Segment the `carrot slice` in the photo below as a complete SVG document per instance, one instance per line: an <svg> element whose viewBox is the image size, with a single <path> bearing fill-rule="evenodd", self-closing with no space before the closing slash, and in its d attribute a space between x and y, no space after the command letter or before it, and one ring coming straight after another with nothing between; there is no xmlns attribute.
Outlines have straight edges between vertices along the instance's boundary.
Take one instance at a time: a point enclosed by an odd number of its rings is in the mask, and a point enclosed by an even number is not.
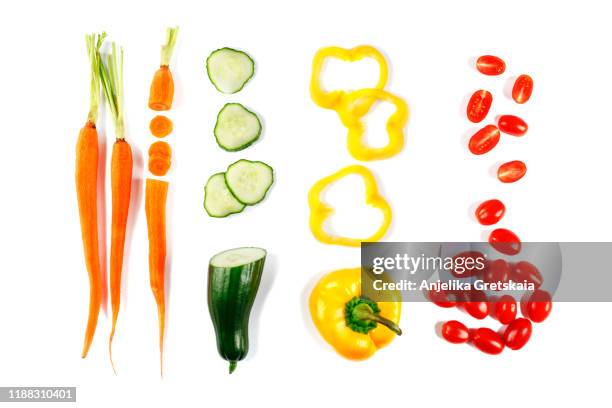
<svg viewBox="0 0 612 408"><path fill-rule="evenodd" d="M172 132L173 128L173 123L168 117L161 115L156 115L151 121L149 126L151 134L156 137L162 138L168 135Z"/></svg>
<svg viewBox="0 0 612 408"><path fill-rule="evenodd" d="M147 179L145 191L145 209L148 229L150 285L158 308L159 330L160 364L160 369L163 374L163 344L165 325L165 273L166 251L166 202L169 183L165 181L153 179Z"/></svg>
<svg viewBox="0 0 612 408"><path fill-rule="evenodd" d="M149 158L148 165L149 171L156 176L165 176L169 170L171 165L170 159L156 156L152 156Z"/></svg>
<svg viewBox="0 0 612 408"><path fill-rule="evenodd" d="M151 84L149 100L149 108L155 111L166 111L171 109L174 95L174 83L172 74L168 66L162 66L156 71Z"/></svg>
<svg viewBox="0 0 612 408"><path fill-rule="evenodd" d="M150 145L148 152L149 156L151 157L155 156L170 159L171 155L171 147L167 142L163 141L158 141Z"/></svg>

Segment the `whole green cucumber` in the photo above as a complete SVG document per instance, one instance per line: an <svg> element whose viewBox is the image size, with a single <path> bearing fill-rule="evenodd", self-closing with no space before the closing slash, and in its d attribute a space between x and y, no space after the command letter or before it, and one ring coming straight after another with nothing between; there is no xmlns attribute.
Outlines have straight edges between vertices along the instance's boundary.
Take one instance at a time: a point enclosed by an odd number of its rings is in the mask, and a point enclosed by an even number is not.
<svg viewBox="0 0 612 408"><path fill-rule="evenodd" d="M229 371L230 375L235 369L238 361L244 359L248 352L248 333L249 317L260 283L266 256L266 251L260 248L244 247L224 251L212 257L209 264L208 283L208 305L216 336L218 351L222 358L229 362Z"/></svg>

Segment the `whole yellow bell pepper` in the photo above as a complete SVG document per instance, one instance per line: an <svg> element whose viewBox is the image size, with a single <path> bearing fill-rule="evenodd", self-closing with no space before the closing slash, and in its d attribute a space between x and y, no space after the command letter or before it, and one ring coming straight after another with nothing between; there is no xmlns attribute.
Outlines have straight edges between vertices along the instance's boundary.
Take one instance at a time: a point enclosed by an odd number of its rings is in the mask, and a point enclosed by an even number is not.
<svg viewBox="0 0 612 408"><path fill-rule="evenodd" d="M310 210L310 218L309 222L311 230L316 239L324 243L357 247L361 245L361 242L375 242L381 239L387 231L391 223L392 217L391 209L387 201L380 194L374 176L366 167L359 165L352 165L344 168L339 171L316 182L309 192L308 199ZM321 200L321 193L327 186L350 174L355 174L359 175L363 178L365 185L365 202L371 206L382 211L383 215L383 222L372 236L364 238L354 238L332 235L325 231L324 226L325 221L334 213L334 209Z"/></svg>
<svg viewBox="0 0 612 408"><path fill-rule="evenodd" d="M311 96L314 102L321 107L338 111L345 109L347 104L347 96L352 92L347 90L339 90L325 91L321 85L321 73L326 59L331 58L337 58L344 61L352 62L367 58L372 58L379 64L379 77L377 83L374 88L379 89L383 89L387 83L388 77L388 67L387 62L383 54L374 47L366 45L362 45L349 49L338 47L325 47L318 50L313 59L313 64L310 85L310 90ZM362 116L366 114L376 100L361 99L356 105L352 107L356 114Z"/></svg>
<svg viewBox="0 0 612 408"><path fill-rule="evenodd" d="M361 297L361 268L337 270L326 275L317 283L310 296L309 306L312 319L321 336L341 355L351 360L363 360L369 358L379 349L389 344L394 338L396 334L401 336L401 330L398 326L401 312L401 302L397 301L376 303L369 299Z"/></svg>

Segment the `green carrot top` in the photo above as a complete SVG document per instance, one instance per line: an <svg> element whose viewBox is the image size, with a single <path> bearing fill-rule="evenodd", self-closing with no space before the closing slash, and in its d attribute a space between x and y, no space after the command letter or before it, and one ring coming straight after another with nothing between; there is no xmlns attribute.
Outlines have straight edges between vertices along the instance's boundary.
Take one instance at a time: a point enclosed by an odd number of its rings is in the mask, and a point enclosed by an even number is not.
<svg viewBox="0 0 612 408"><path fill-rule="evenodd" d="M101 79L102 87L114 121L116 139L120 140L124 140L124 125L123 102L123 49L119 47L119 53L117 53L117 47L113 41L111 53L107 56L106 65L98 50L100 79Z"/></svg>
<svg viewBox="0 0 612 408"><path fill-rule="evenodd" d="M86 34L86 43L87 51L90 63L90 73L91 77L90 84L90 108L87 120L94 124L97 122L99 108L100 94L100 72L99 65L100 67L99 50L107 34L103 32L100 34Z"/></svg>
<svg viewBox="0 0 612 408"><path fill-rule="evenodd" d="M167 28L166 43L162 45L161 52L161 66L168 66L171 58L176 41L176 39L178 32L179 28L178 26L173 28Z"/></svg>

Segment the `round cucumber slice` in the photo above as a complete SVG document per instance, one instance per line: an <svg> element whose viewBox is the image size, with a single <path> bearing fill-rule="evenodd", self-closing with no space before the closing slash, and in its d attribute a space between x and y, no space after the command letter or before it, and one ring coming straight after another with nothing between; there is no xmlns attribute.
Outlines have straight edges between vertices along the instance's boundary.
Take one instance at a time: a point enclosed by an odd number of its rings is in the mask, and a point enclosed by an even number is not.
<svg viewBox="0 0 612 408"><path fill-rule="evenodd" d="M208 76L212 83L218 91L227 94L232 94L241 90L254 74L254 61L245 52L226 47L213 51L206 60L206 67Z"/></svg>
<svg viewBox="0 0 612 408"><path fill-rule="evenodd" d="M273 183L274 179L272 167L260 161L251 161L242 159L229 166L225 174L225 181L230 191L239 202L248 205L253 205L258 203L264 199L267 192Z"/></svg>
<svg viewBox="0 0 612 408"><path fill-rule="evenodd" d="M232 268L247 265L257 261L266 257L267 253L265 249L254 247L242 247L223 251L213 256L210 261L210 266L218 268Z"/></svg>
<svg viewBox="0 0 612 408"><path fill-rule="evenodd" d="M239 151L245 149L257 140L261 133L261 124L257 115L238 103L227 103L219 112L214 130L214 134L218 145L226 151Z"/></svg>
<svg viewBox="0 0 612 408"><path fill-rule="evenodd" d="M217 173L210 177L206 183L205 190L204 207L209 216L218 218L222 218L229 215L242 212L245 206L234 197L226 185L224 173Z"/></svg>

